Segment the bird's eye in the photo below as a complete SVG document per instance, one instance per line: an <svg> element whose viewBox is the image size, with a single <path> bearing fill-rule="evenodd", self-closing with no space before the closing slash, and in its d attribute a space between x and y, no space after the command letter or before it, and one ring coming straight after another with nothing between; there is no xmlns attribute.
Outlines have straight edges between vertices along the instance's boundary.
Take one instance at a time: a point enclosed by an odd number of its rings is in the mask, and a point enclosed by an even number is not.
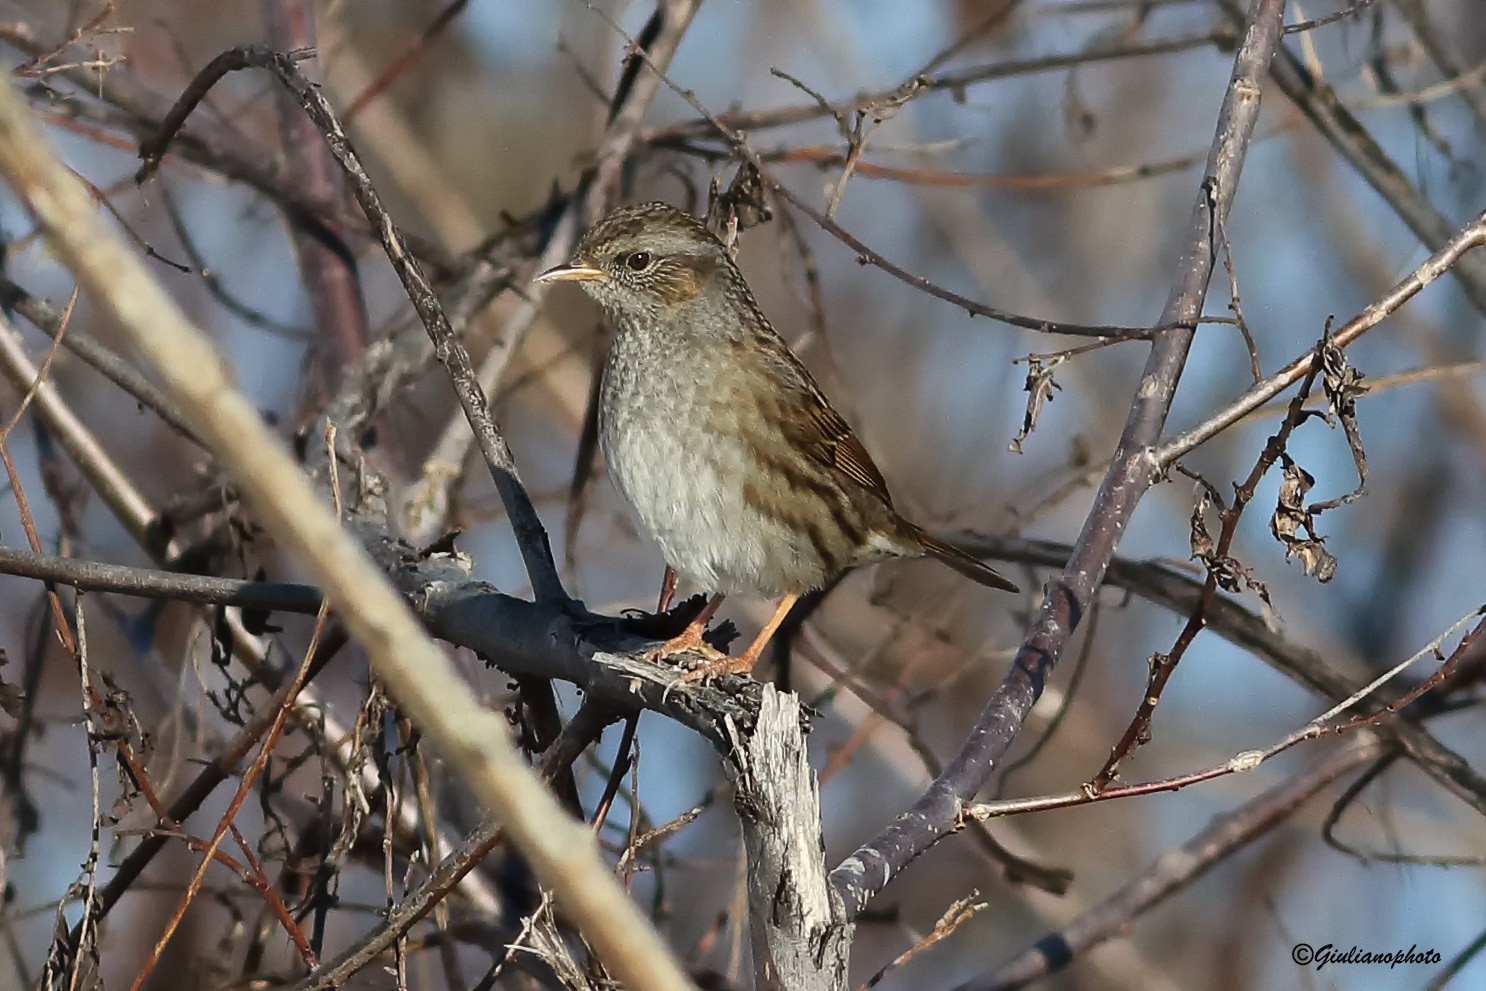
<svg viewBox="0 0 1486 991"><path fill-rule="evenodd" d="M627 255L624 261L627 267L636 272L643 271L651 265L652 261L652 256L649 252L643 251L637 251Z"/></svg>

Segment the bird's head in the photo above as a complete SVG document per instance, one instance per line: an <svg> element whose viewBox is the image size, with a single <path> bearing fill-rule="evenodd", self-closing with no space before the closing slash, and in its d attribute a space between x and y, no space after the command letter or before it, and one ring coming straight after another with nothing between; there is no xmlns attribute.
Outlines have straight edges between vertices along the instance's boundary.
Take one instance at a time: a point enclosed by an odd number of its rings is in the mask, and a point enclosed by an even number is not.
<svg viewBox="0 0 1486 991"><path fill-rule="evenodd" d="M537 283L574 281L619 321L665 316L697 298L715 278L735 272L723 244L692 216L666 204L657 202L617 208L587 232L580 241L571 260L538 275Z"/></svg>

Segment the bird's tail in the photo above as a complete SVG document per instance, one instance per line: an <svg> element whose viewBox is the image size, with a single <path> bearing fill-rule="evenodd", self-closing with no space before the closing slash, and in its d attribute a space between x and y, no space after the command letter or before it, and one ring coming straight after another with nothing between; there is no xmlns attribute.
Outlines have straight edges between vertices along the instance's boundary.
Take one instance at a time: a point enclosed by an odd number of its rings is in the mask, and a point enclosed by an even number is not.
<svg viewBox="0 0 1486 991"><path fill-rule="evenodd" d="M1021 591L1017 585L982 562L959 548L936 537L916 526L910 525L926 553L974 581L985 586L1012 592Z"/></svg>

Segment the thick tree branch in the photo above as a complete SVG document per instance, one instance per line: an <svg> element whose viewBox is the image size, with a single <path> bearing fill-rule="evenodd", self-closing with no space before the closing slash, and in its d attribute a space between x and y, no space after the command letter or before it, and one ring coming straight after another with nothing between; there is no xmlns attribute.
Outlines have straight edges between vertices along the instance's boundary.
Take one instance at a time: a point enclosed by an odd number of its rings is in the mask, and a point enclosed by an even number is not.
<svg viewBox="0 0 1486 991"><path fill-rule="evenodd" d="M7 547L0 547L0 573L32 578L87 590L246 608L313 614L318 610L322 597L317 589L304 585L253 581L146 569L37 554Z"/></svg>
<svg viewBox="0 0 1486 991"><path fill-rule="evenodd" d="M323 231L301 225L292 212L288 215L289 229L315 319L321 387L331 391L346 367L364 351L370 339L365 305L354 256L333 227ZM308 197L330 203L344 198L344 186L334 162L317 132L315 123L302 112L292 92L277 87L274 94L284 161ZM316 46L313 4L300 0L263 0L261 7L269 43L281 51L310 50Z"/></svg>

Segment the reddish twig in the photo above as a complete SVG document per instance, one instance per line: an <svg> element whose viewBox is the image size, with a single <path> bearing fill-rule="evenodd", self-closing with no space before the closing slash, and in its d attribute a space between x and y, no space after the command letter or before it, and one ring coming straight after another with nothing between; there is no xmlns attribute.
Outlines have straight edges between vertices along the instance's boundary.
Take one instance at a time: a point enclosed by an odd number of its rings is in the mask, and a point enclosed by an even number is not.
<svg viewBox="0 0 1486 991"><path fill-rule="evenodd" d="M367 104L387 90L395 81L413 65L416 59L448 26L468 6L469 0L452 0L434 19L424 31L394 59L386 67L351 103L342 115L342 120L348 125Z"/></svg>
<svg viewBox="0 0 1486 991"><path fill-rule="evenodd" d="M1219 818L1184 844L1157 859L1114 894L1046 936L1008 962L959 986L955 991L1001 991L1023 987L1071 964L1079 955L1109 939L1128 932L1134 919L1182 892L1216 866L1228 862L1234 852L1274 829L1303 807L1316 794L1337 779L1376 760L1385 748L1375 735L1363 734L1313 767L1267 791Z"/></svg>
<svg viewBox="0 0 1486 991"><path fill-rule="evenodd" d="M34 552L40 553L41 544L23 487L4 436L0 434L0 459L3 463L21 518L23 529ZM119 739L117 743L118 760L157 816L165 820L165 810L150 785L142 763L126 739ZM55 623L55 629L69 655L78 662L78 649L60 597L55 591L48 589L48 596ZM92 704L101 709L104 705L104 698L89 676L87 688Z"/></svg>
<svg viewBox="0 0 1486 991"><path fill-rule="evenodd" d="M286 217L320 337L316 349L318 381L311 390L333 394L343 370L365 351L371 336L355 258L340 231L322 221L308 228L291 213ZM275 88L275 100L284 159L295 179L316 199L335 200L344 197L344 182L314 122L303 113L294 94L283 88ZM316 43L314 5L306 0L262 0L263 17L269 42L281 51L311 51Z"/></svg>
<svg viewBox="0 0 1486 991"><path fill-rule="evenodd" d="M150 954L131 986L129 991L137 991L153 969L202 885L207 870L229 829L237 836L233 820L266 764L298 695L304 685L326 626L330 606L326 602L318 612L308 648L266 735L256 758L244 774L237 791L219 822L206 848L206 853L193 875L180 902ZM329 451L330 490L338 516L342 508L336 460L334 456L335 426L328 423L325 434L326 447ZM315 958L296 926L292 926L291 936L297 936L296 945L302 945L302 953L308 953L307 964Z"/></svg>
<svg viewBox="0 0 1486 991"><path fill-rule="evenodd" d="M240 808L263 769L293 706L293 702L305 681L328 615L328 606L322 606L308 649L283 701L277 710L272 724L262 743L257 757L244 774L235 794L206 847L206 853L193 875L182 898L137 976L130 986L130 991L137 991L153 969L202 885L206 871Z"/></svg>
<svg viewBox="0 0 1486 991"><path fill-rule="evenodd" d="M1207 571L1200 599L1168 652L1154 656L1146 689L1135 714L1101 769L1085 787L1093 794L1098 794L1114 781L1119 763L1138 745L1149 739L1152 718L1165 687L1179 662L1206 624L1207 610L1221 583L1233 590L1244 570L1234 562L1230 553L1240 519L1253 498L1260 480L1284 454L1291 434L1305 417L1305 405L1315 380L1322 370L1321 355L1324 341L1314 349L1311 367L1291 403L1284 421L1268 441L1244 482L1236 487L1232 505L1221 509L1222 527L1215 545L1199 554Z"/></svg>
<svg viewBox="0 0 1486 991"><path fill-rule="evenodd" d="M245 867L241 872L244 878L259 892L294 944L307 969L313 970L317 963L317 958L304 934L291 915L236 825L229 822L230 831L244 858Z"/></svg>
<svg viewBox="0 0 1486 991"><path fill-rule="evenodd" d="M291 683L283 686L261 715L244 729L213 761L206 766L165 812L157 829L149 832L118 867L98 897L98 918L103 918L131 887L171 837L180 834L178 825L194 813L220 784L228 779L241 761L277 720L278 714L289 702L291 689L295 686ZM346 642L345 630L336 625L324 639L305 679L306 683L313 678ZM68 938L70 946L79 946L80 931L75 926Z"/></svg>
<svg viewBox="0 0 1486 991"><path fill-rule="evenodd" d="M591 821L596 832L602 828L608 816L610 808L630 764L630 752L634 743L638 720L638 713L632 713L626 719L620 741L615 753L615 759L603 793Z"/></svg>
<svg viewBox="0 0 1486 991"><path fill-rule="evenodd" d="M422 885L406 895L388 916L383 924L288 991L323 991L336 987L390 947L447 895L462 878L481 863L487 854L505 839L505 830L488 819L467 837L462 845L446 856ZM586 703L563 730L560 736L543 756L539 773L548 781L567 768L595 740L612 716Z"/></svg>
<svg viewBox="0 0 1486 991"><path fill-rule="evenodd" d="M953 902L937 921L932 930L908 949L882 968L856 991L870 991L890 972L908 963L911 959L954 933L962 924L987 907L989 903L973 901L979 896L979 892L972 890L970 894Z"/></svg>
<svg viewBox="0 0 1486 991"><path fill-rule="evenodd" d="M63 342L73 309L78 297L78 290L75 286L58 320L52 345L48 350L38 374L26 389L19 404L10 418L0 430L0 438L8 439L14 428L34 399L37 392L50 375L53 362L57 353ZM8 331L9 327L0 323L0 332Z"/></svg>

